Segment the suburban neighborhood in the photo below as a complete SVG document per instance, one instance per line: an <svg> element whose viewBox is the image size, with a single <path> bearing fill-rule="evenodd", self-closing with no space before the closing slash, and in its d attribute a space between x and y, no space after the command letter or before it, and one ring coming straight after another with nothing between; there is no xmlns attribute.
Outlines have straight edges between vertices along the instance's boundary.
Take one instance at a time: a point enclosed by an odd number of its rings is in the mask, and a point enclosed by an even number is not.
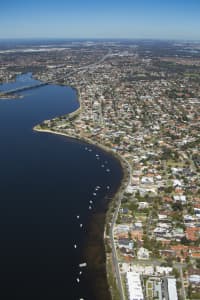
<svg viewBox="0 0 200 300"><path fill-rule="evenodd" d="M142 300L173 300L200 299L200 109L200 44L170 42L163 45L147 42L139 43L135 42L129 43L108 42L96 43L91 42L70 46L66 49L58 49L48 53L48 59L44 60L44 52L32 54L32 65L35 69L34 77L42 81L50 81L74 87L77 91L80 104L79 110L50 120L46 120L34 129L51 131L82 139L108 149L121 160L126 179L120 191L119 202L112 201L108 212L104 235L108 274L108 278L114 276L121 287L119 299ZM9 65L8 80L24 68L18 55L18 68ZM0 77L6 66L0 65ZM39 65L39 61L43 61L43 66Z"/></svg>

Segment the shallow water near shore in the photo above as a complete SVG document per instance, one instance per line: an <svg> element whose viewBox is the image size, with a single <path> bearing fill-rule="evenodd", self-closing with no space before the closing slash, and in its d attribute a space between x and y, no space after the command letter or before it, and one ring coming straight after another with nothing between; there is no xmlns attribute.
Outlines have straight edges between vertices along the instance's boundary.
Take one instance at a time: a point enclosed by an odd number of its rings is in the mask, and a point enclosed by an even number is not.
<svg viewBox="0 0 200 300"><path fill-rule="evenodd" d="M2 299L82 299L95 300L96 296L95 286L90 283L87 268L79 269L79 263L85 261L84 250L91 225L91 218L94 214L105 213L104 200L116 190L122 178L122 171L118 161L98 148L86 144L80 141L61 136L44 133L34 132L32 128L43 120L71 112L79 107L76 92L72 88L52 85L48 85L35 89L24 91L22 99L0 100L0 231L0 274L1 284L0 295ZM34 83L30 73L17 77L16 82L0 86L0 91ZM109 165L110 173L101 167L103 163ZM99 153L99 160L95 155ZM101 187L95 192L97 186ZM110 190L106 189L109 184Z"/></svg>

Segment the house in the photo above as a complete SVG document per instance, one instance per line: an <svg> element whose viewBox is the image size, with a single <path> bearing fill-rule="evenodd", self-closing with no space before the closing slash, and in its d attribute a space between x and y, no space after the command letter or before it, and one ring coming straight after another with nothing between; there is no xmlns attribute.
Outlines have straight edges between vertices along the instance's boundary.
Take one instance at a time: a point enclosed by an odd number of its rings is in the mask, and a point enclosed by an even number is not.
<svg viewBox="0 0 200 300"><path fill-rule="evenodd" d="M120 211L122 214L128 214L129 211L128 208L121 208Z"/></svg>
<svg viewBox="0 0 200 300"><path fill-rule="evenodd" d="M118 233L115 235L118 240L121 239L127 239L129 236L128 232L120 232L122 233Z"/></svg>
<svg viewBox="0 0 200 300"><path fill-rule="evenodd" d="M140 248L139 249L137 253L138 260L139 259L149 259L149 250L142 247Z"/></svg>
<svg viewBox="0 0 200 300"><path fill-rule="evenodd" d="M180 239L184 237L185 235L184 230L181 228L175 228L172 232L173 237L178 238L176 239Z"/></svg>
<svg viewBox="0 0 200 300"><path fill-rule="evenodd" d="M124 248L128 250L133 250L133 241L132 241L128 239L120 239L119 238L118 243L119 248Z"/></svg>
<svg viewBox="0 0 200 300"><path fill-rule="evenodd" d="M142 229L143 225L141 221L138 221L134 223L133 226L134 229Z"/></svg>
<svg viewBox="0 0 200 300"><path fill-rule="evenodd" d="M186 196L184 195L175 195L173 196L174 202L181 202L183 204L187 203L186 202Z"/></svg>
<svg viewBox="0 0 200 300"><path fill-rule="evenodd" d="M134 194L132 193L136 190L135 189L133 186L129 185L126 189L126 193L130 194Z"/></svg>
<svg viewBox="0 0 200 300"><path fill-rule="evenodd" d="M168 219L168 216L164 214L158 214L158 217L159 221L166 220Z"/></svg>
<svg viewBox="0 0 200 300"><path fill-rule="evenodd" d="M177 179L174 179L173 182L173 186L176 187L181 187L182 185L181 181Z"/></svg>
<svg viewBox="0 0 200 300"><path fill-rule="evenodd" d="M133 230L130 232L131 236L132 239L135 240L140 240L141 242L143 235L143 231L139 229L134 229L136 230Z"/></svg>
<svg viewBox="0 0 200 300"><path fill-rule="evenodd" d="M200 228L198 227L187 227L185 232L186 236L187 239L191 241L197 241L200 236Z"/></svg>
<svg viewBox="0 0 200 300"><path fill-rule="evenodd" d="M141 180L141 184L147 184L148 186L148 184L152 185L154 182L154 181L153 177L142 177Z"/></svg>
<svg viewBox="0 0 200 300"><path fill-rule="evenodd" d="M154 232L153 230L155 236L158 237L166 237L170 232L170 230L171 226L167 224L158 223L156 228L154 230Z"/></svg>
<svg viewBox="0 0 200 300"><path fill-rule="evenodd" d="M128 232L130 230L130 226L125 224L120 224L115 227L115 232L118 233Z"/></svg>
<svg viewBox="0 0 200 300"><path fill-rule="evenodd" d="M138 209L144 209L149 207L149 203L147 202L139 202L138 205Z"/></svg>
<svg viewBox="0 0 200 300"><path fill-rule="evenodd" d="M162 275L166 275L167 274L168 275L172 272L173 268L172 267L168 267L156 266L156 273Z"/></svg>
<svg viewBox="0 0 200 300"><path fill-rule="evenodd" d="M173 256L181 258L181 260L183 260L187 257L189 256L189 250L188 246L183 245L179 244L180 245L175 245L170 247L171 250L173 254Z"/></svg>
<svg viewBox="0 0 200 300"><path fill-rule="evenodd" d="M198 285L200 284L200 275L195 274L193 275L188 276L188 278L189 282L193 284Z"/></svg>
<svg viewBox="0 0 200 300"><path fill-rule="evenodd" d="M190 215L184 215L184 217L183 217L185 222L192 222L196 219L192 216Z"/></svg>

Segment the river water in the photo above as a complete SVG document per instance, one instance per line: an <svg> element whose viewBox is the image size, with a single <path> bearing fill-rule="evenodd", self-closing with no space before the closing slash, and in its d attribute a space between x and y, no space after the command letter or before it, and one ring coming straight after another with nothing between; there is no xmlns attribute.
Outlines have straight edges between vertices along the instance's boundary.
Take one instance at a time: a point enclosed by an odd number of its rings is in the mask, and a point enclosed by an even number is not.
<svg viewBox="0 0 200 300"><path fill-rule="evenodd" d="M0 100L0 299L67 299L71 300L80 299L95 300L95 289L88 279L87 268L80 269L78 264L86 260L83 255L88 226L91 217L95 210L101 209L99 205L104 198L111 195L117 188L122 178L122 173L119 163L112 157L100 150L83 142L60 136L44 133L34 132L32 128L41 121L73 111L79 107L76 91L71 88L52 85L42 87L22 92L23 99ZM16 82L0 85L0 91L36 83L29 73L17 77ZM94 194L96 186L102 187ZM106 173L106 168L101 165L103 164L111 171ZM88 208L92 199L92 210ZM106 189L109 184L110 190ZM100 155L98 160L96 154Z"/></svg>

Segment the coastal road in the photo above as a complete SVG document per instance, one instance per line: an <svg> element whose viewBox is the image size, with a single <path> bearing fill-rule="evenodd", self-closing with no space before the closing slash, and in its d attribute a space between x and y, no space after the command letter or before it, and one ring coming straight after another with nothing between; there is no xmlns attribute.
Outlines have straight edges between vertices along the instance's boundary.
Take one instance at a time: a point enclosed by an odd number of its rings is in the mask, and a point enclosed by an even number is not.
<svg viewBox="0 0 200 300"><path fill-rule="evenodd" d="M120 293L120 299L122 300L126 300L124 293L123 285L122 282L119 267L117 255L115 243L114 238L114 228L117 218L121 204L121 201L123 197L123 194L120 194L119 197L115 211L113 216L111 225L110 230L110 238L112 250L112 255L113 263L115 270L116 277L117 283L118 288Z"/></svg>
<svg viewBox="0 0 200 300"><path fill-rule="evenodd" d="M127 161L122 157L121 157L124 162L125 166L126 166L129 179L127 183L122 186L123 191L119 192L118 200L117 200L115 212L114 212L109 233L111 243L112 251L112 255L113 265L114 265L117 284L119 291L121 300L126 300L126 298L124 292L123 285L120 272L119 266L119 262L117 256L116 248L114 238L114 226L115 226L119 211L121 205L121 201L123 198L125 189L131 182L131 176L132 172L131 167L128 161ZM100 59L97 62L81 67L78 68L72 72L70 72L67 76L68 77L74 74L79 71L87 71L90 69L95 70L99 65L101 63L108 57L112 54L112 52L110 48L107 54L106 54ZM66 75L59 78L56 78L55 81L57 81L61 79L66 79L66 76Z"/></svg>
<svg viewBox="0 0 200 300"><path fill-rule="evenodd" d="M115 226L119 211L119 210L121 206L121 202L124 196L124 192L127 186L130 184L131 180L131 167L129 163L124 158L123 160L126 165L128 170L128 174L129 178L128 183L125 184L127 185L123 187L123 191L119 193L117 204L112 220L109 234L110 236L111 245L112 249L112 255L113 263L115 270L116 277L118 289L119 289L120 295L121 300L126 300L126 298L124 292L123 285L119 268L119 262L117 257L117 253L114 238L114 226Z"/></svg>

